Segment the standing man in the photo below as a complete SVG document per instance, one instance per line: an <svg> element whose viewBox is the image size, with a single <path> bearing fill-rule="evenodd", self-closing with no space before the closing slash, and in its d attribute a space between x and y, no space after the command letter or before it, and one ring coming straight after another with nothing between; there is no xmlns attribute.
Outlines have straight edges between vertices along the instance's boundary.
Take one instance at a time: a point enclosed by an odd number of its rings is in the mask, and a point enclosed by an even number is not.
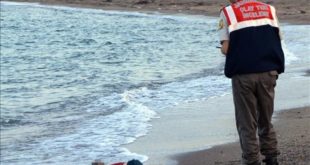
<svg viewBox="0 0 310 165"><path fill-rule="evenodd" d="M274 109L274 89L278 75L284 71L284 54L281 45L281 38L279 30L279 25L274 7L264 3L253 0L230 0L231 5L223 8L220 16L221 18L219 26L220 40L222 45L221 52L226 55L225 74L227 77L232 79L232 84L236 123L242 151L242 164L247 165L261 165L260 153L265 156L264 162L268 165L278 165L277 158L279 154L277 146L277 140L275 132L271 123L272 116Z"/></svg>

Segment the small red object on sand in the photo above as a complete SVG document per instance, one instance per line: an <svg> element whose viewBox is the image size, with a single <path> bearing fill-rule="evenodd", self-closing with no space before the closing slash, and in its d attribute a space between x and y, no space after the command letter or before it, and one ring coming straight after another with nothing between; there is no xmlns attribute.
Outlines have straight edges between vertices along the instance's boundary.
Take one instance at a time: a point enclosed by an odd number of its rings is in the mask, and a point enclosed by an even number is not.
<svg viewBox="0 0 310 165"><path fill-rule="evenodd" d="M113 165L126 165L126 163L124 162L121 162L112 164Z"/></svg>

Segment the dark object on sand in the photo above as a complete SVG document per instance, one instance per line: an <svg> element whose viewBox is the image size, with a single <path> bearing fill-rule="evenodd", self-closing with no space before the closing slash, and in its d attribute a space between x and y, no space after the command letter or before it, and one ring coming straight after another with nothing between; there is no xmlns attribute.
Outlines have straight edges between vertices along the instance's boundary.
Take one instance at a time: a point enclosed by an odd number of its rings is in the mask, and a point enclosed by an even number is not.
<svg viewBox="0 0 310 165"><path fill-rule="evenodd" d="M267 158L262 161L266 163L266 165L279 165L279 164L276 157L270 157L272 158Z"/></svg>
<svg viewBox="0 0 310 165"><path fill-rule="evenodd" d="M142 162L141 162L138 160L133 159L133 160L128 161L127 163L125 162L120 162L112 164L113 165L143 165ZM92 165L106 165L104 163L99 160L94 160L96 161L92 162Z"/></svg>
<svg viewBox="0 0 310 165"><path fill-rule="evenodd" d="M92 162L92 165L104 165L104 163L99 160L94 160L96 161Z"/></svg>
<svg viewBox="0 0 310 165"><path fill-rule="evenodd" d="M138 160L133 159L133 160L128 161L127 164L128 165L144 165Z"/></svg>
<svg viewBox="0 0 310 165"><path fill-rule="evenodd" d="M134 4L141 5L148 4L150 2L147 0L140 0Z"/></svg>

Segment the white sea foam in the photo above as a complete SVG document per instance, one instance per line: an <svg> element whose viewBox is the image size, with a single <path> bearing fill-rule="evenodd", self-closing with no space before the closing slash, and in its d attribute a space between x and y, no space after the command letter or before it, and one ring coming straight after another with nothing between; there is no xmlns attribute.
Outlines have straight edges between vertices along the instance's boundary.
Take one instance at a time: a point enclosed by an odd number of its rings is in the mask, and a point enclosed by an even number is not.
<svg viewBox="0 0 310 165"><path fill-rule="evenodd" d="M48 150L50 155L56 155L63 150L69 150L72 152L63 152L63 156L68 157L75 162L82 164L90 163L86 160L80 159L81 155L84 157L91 157L95 159L100 159L104 158L104 163L110 163L123 161L125 162L131 159L137 159L143 161L147 160L146 156L130 153L127 149L116 147L120 145L133 142L138 137L146 135L150 127L148 123L152 118L156 117L156 113L141 104L132 102L127 96L125 91L124 100L129 106L125 109L106 116L104 115L88 121L81 121L80 129L76 129L75 134L61 136L41 142L40 146L37 147L37 150L42 151ZM61 164L64 162L59 162L62 158L57 158L53 157L52 159L47 159L42 163L52 162L55 164ZM42 160L40 160L41 164Z"/></svg>
<svg viewBox="0 0 310 165"><path fill-rule="evenodd" d="M294 25L286 24L288 25L283 25L281 29L284 37L283 38L283 48L286 56L287 64L290 64L294 62L304 62L308 63L310 62L310 58L308 58L308 56L310 52L310 45L309 47L310 39L310 33L309 31L310 25Z"/></svg>
<svg viewBox="0 0 310 165"><path fill-rule="evenodd" d="M27 6L25 5L34 6L40 6L39 3L31 2L17 2L5 1L1 1L0 4L3 5L7 5L22 6Z"/></svg>
<svg viewBox="0 0 310 165"><path fill-rule="evenodd" d="M286 41L282 41L282 48L284 52L285 58L285 65L288 65L297 60L298 60L297 56L292 52L289 50L285 42Z"/></svg>

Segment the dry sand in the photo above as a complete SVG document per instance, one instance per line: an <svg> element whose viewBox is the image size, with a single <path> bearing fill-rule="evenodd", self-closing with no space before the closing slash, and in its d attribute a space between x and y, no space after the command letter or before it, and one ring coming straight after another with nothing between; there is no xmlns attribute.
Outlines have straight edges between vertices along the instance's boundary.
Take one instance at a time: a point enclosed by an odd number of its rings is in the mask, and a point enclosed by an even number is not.
<svg viewBox="0 0 310 165"><path fill-rule="evenodd" d="M213 16L218 16L221 8L229 4L227 0L14 0L12 1L29 2L39 2L43 4L56 5L62 5L82 7L97 8L108 10L116 10L139 11L145 12L150 11L156 11L164 13L172 13L195 14ZM299 0L295 1L289 0L263 0L263 2L269 3L277 8L278 15L281 22L287 22L297 24L310 24L310 9L309 0Z"/></svg>

